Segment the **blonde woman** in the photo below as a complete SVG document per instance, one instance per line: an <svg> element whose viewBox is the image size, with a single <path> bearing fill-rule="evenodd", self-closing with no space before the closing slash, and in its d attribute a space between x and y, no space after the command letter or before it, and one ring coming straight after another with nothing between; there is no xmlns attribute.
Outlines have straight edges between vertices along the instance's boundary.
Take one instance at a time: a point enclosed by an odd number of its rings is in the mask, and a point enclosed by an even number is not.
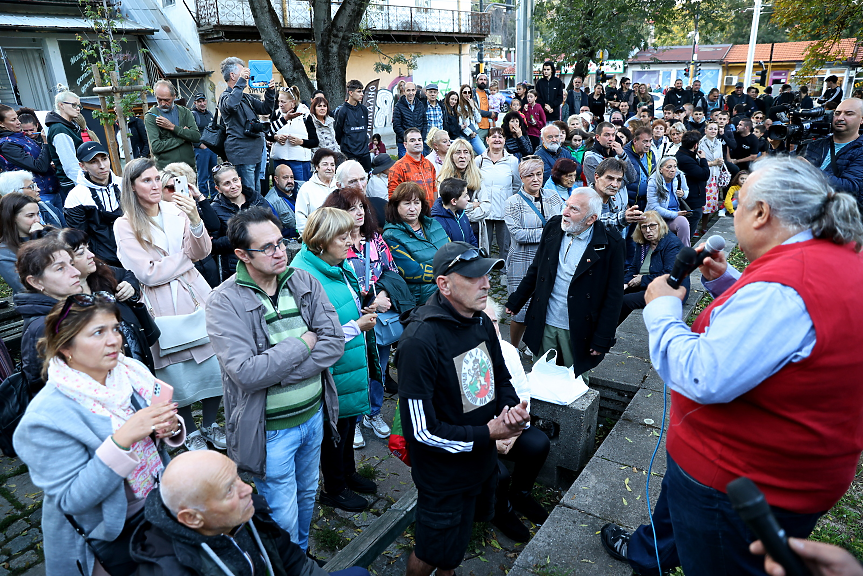
<svg viewBox="0 0 863 576"><path fill-rule="evenodd" d="M160 174L150 158L132 160L124 169L120 204L125 214L114 223L118 257L124 268L134 273L141 285L145 303L156 318L191 314L203 307L211 291L210 286L193 264L211 253L212 245L193 198L176 193L171 202L163 201ZM208 439L217 448L226 448L224 431L215 422L222 391L221 372L211 344L207 342L175 353L163 353L159 341L151 348L157 377L174 386L173 400L179 405L179 413L190 431L185 443L189 450L204 450ZM196 430L190 405L198 400L203 404L203 430Z"/></svg>
<svg viewBox="0 0 863 576"><path fill-rule="evenodd" d="M470 221L474 234L480 242L479 246L488 249L488 242L487 233L483 234L485 242L480 237L481 231L485 229L484 221L489 212L491 205L491 199L488 194L483 192L481 174L474 161L475 156L471 144L464 139L458 138L451 144L444 158L442 167L438 174L438 184L449 178L456 178L466 181L470 201L465 209L465 213Z"/></svg>
<svg viewBox="0 0 863 576"><path fill-rule="evenodd" d="M478 134L478 127L482 119L480 111L473 97L472 91L469 85L465 84L461 86L458 103L456 111L459 127L464 138L469 141L476 153L480 154L485 151L485 146Z"/></svg>
<svg viewBox="0 0 863 576"><path fill-rule="evenodd" d="M281 88L278 95L278 108L271 116L271 126L266 136L272 143L270 155L274 165L285 164L291 167L296 181L307 182L311 177L311 168L310 164L313 150L319 146L318 134L308 107L300 101L299 89L295 86L288 88Z"/></svg>

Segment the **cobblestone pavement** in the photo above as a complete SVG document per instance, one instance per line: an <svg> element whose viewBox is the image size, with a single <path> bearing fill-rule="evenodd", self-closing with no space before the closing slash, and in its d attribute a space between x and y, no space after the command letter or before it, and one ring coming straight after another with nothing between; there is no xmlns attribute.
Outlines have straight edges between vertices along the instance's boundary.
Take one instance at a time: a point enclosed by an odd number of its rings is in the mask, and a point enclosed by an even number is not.
<svg viewBox="0 0 863 576"><path fill-rule="evenodd" d="M32 483L24 465L19 459L2 456L0 460L0 513L0 543L0 576L25 574L29 576L44 575L41 526L41 508L42 492Z"/></svg>

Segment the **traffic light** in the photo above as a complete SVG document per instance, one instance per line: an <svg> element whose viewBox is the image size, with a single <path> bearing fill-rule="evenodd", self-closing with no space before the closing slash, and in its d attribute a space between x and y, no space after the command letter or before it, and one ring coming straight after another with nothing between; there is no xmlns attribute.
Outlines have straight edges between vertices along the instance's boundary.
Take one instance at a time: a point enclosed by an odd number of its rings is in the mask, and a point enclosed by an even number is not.
<svg viewBox="0 0 863 576"><path fill-rule="evenodd" d="M758 84L761 86L766 86L767 84L767 76L768 72L766 69L761 71L758 74Z"/></svg>
<svg viewBox="0 0 863 576"><path fill-rule="evenodd" d="M696 78L700 77L701 71L701 63L696 63L695 66L695 78Z"/></svg>
<svg viewBox="0 0 863 576"><path fill-rule="evenodd" d="M474 69L474 77L475 77L482 73L481 63L476 63Z"/></svg>
<svg viewBox="0 0 863 576"><path fill-rule="evenodd" d="M685 68L683 73L684 77L689 77L689 67Z"/></svg>

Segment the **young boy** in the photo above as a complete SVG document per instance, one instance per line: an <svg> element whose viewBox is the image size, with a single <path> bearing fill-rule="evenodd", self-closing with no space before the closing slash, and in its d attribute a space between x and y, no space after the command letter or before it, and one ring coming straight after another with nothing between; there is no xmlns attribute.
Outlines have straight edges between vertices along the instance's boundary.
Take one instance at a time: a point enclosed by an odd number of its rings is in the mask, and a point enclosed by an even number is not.
<svg viewBox="0 0 863 576"><path fill-rule="evenodd" d="M703 134L706 126L706 122L704 120L704 110L700 107L695 107L692 112L691 118L686 125L688 130L697 130Z"/></svg>
<svg viewBox="0 0 863 576"><path fill-rule="evenodd" d="M451 241L465 241L478 248L478 241L472 229L470 221L464 212L470 200L466 181L458 178L447 178L442 181L438 188L439 196L432 207L431 214L444 229Z"/></svg>

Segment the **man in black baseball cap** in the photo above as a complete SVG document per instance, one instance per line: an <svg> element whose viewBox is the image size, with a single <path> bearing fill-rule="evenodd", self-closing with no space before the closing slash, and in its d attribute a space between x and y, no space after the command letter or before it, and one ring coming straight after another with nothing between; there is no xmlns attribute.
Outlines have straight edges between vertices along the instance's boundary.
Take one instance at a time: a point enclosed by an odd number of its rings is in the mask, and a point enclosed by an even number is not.
<svg viewBox="0 0 863 576"><path fill-rule="evenodd" d="M197 184L200 191L209 198L214 198L217 193L214 186L212 176L212 170L218 162L218 156L203 143L199 143L194 146L197 176ZM204 93L199 92L194 95L194 105L191 110L197 127L202 135L205 130L213 122L213 114L209 111L207 98Z"/></svg>
<svg viewBox="0 0 863 576"><path fill-rule="evenodd" d="M492 322L484 313L489 289L488 271L503 265L503 261L487 257L485 253L464 242L451 242L440 248L433 259L433 272L438 290L428 301L411 312L396 353L401 403L400 413L412 463L412 475L418 491L416 514L416 546L407 563L407 576L427 576L436 568L439 576L449 576L461 562L469 542L474 521L489 521L494 516L494 495L497 482L497 453L495 440L519 436L529 420L525 402L521 403L512 385Z"/></svg>

